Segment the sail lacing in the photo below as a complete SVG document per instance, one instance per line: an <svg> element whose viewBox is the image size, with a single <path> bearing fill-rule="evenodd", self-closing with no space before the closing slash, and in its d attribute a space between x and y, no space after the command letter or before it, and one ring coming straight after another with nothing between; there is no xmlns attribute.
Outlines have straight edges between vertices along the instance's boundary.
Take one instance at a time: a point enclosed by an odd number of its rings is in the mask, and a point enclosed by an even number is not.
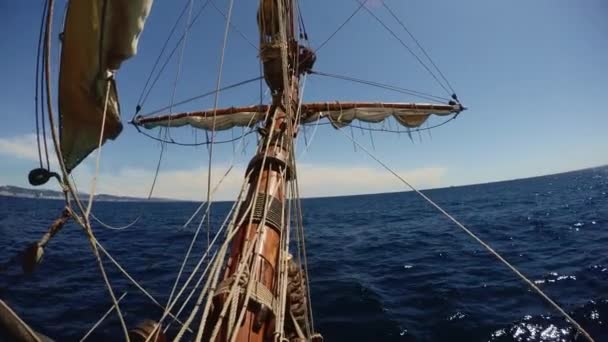
<svg viewBox="0 0 608 342"><path fill-rule="evenodd" d="M485 242L474 233L427 196L415 187L387 165L366 148L341 130L339 130L342 134L354 143L370 157L423 199L460 228L467 234L485 248L489 252L518 276L523 281L565 318L589 341L594 342L594 340L586 330L563 309L560 305L555 302L514 266L505 259L487 243Z"/></svg>

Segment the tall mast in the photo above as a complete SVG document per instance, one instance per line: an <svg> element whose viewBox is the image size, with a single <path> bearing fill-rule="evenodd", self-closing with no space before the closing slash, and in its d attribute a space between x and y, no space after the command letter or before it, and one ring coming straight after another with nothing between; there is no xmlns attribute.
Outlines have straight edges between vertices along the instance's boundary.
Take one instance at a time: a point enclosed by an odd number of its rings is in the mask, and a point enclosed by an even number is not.
<svg viewBox="0 0 608 342"><path fill-rule="evenodd" d="M253 243L254 252L249 264L249 284L267 289L271 293L275 303L279 292L278 274L281 249L281 238L288 226L285 221L286 213L286 189L289 178L293 174L291 168L293 139L299 123L294 118L298 101L299 84L297 66L298 45L294 38L293 13L292 0L261 0L258 12L258 23L260 34L260 57L264 70L264 76L272 94L272 104L268 110L268 116L261 134L256 154L250 162L247 171L250 181L246 204L254 204L232 243L228 262L224 276L224 281L230 280L236 274L239 263L246 257L247 249ZM275 325L271 323L277 313L271 310L284 310L284 308L272 308L262 303L251 300L248 305L242 325L238 326L236 341L262 341L272 337ZM227 337L227 323L223 323L222 335L220 341ZM226 296L219 296L218 300L219 308L223 306ZM240 297L241 305L246 305Z"/></svg>

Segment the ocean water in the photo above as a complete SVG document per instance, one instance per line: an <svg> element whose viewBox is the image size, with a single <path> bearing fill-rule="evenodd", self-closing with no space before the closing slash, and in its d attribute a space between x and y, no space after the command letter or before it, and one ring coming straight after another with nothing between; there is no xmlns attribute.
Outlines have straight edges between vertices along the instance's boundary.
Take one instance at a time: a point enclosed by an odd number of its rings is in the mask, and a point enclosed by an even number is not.
<svg viewBox="0 0 608 342"><path fill-rule="evenodd" d="M456 226L411 192L303 200L315 328L324 335L326 341L584 341L569 324L504 266ZM424 192L491 245L532 280L586 328L597 341L608 341L608 166L569 173L505 182L433 190ZM69 224L48 245L43 264L31 275L22 275L12 259L25 245L38 239L62 209L61 201L0 198L0 297L11 304L35 329L59 341L76 341L110 308L110 302L86 238L77 226ZM97 202L93 210L100 219L114 225L125 224L143 212L142 220L129 229L117 231L94 225L98 238L117 260L161 302L165 302L195 228L180 229L197 205L193 203L123 203ZM162 311L129 284L110 263L105 263L117 293L129 292L121 304L130 327L145 318L157 318ZM89 340L121 340L121 331L116 317L112 314ZM217 203L213 211L216 223L229 207L228 203ZM203 250L206 238L195 249L195 255Z"/></svg>

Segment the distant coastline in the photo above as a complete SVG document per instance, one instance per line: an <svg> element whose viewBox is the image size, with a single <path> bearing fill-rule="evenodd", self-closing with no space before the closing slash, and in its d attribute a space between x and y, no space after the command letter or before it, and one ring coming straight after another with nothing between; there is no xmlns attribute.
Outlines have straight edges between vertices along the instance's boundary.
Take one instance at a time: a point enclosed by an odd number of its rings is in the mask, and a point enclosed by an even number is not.
<svg viewBox="0 0 608 342"><path fill-rule="evenodd" d="M23 198L38 199L59 200L63 200L64 196L62 192L54 190L40 189L31 189L14 186L7 185L3 186L0 186L0 197L8 197ZM138 202L146 199L145 198L124 196L119 196L104 194L98 194L94 196L96 201L119 202ZM150 201L160 202L179 201L181 200L162 198L151 198ZM81 193L80 198L88 198L89 194Z"/></svg>
<svg viewBox="0 0 608 342"><path fill-rule="evenodd" d="M59 200L64 200L63 193L55 190L39 189L31 189L8 185L0 186L0 197L8 197L38 199ZM604 169L608 170L608 165L601 165L592 167L549 174L532 176L506 180L500 180L471 184L445 186L437 188L431 188L425 190L438 190L446 188L452 189L473 186L495 183L503 183L550 176L554 176L596 169ZM148 199L139 197L120 196L105 194L98 194L94 196L96 201L117 202L139 202ZM306 197L306 199L316 199L342 197L352 197L372 195L380 195L385 193L368 193L366 194L340 195L317 197ZM155 202L192 202L192 200L177 199L169 198L150 198L149 200ZM80 193L81 198L88 199L89 194L84 193ZM404 192L403 190L394 192Z"/></svg>

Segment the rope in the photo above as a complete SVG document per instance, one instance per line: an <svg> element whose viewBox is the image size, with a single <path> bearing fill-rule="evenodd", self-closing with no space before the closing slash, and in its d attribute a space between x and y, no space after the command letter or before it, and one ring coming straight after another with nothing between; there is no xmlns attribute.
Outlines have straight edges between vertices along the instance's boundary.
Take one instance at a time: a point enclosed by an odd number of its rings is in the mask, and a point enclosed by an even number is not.
<svg viewBox="0 0 608 342"><path fill-rule="evenodd" d="M314 332L314 320L312 312L312 302L310 292L309 274L306 248L302 210L301 198L299 188L299 182L296 174L294 179L297 202L296 203L297 216L298 220L299 241L301 241L301 254L300 259L305 272L306 288L309 310L308 309L310 324L310 333ZM295 164L294 166L294 170L296 170Z"/></svg>
<svg viewBox="0 0 608 342"><path fill-rule="evenodd" d="M197 304L187 320L186 324L191 323L200 306L208 288L210 288L208 298L213 298L213 294L218 280L220 269L230 241L232 237L228 237L216 257L212 272L215 274L206 283L197 300ZM240 277L244 269L244 264L248 261L253 249L253 244L249 247L250 239L246 236L242 246L245 252L241 257L239 264L235 273L235 277ZM199 335L204 330L206 319L210 309L211 304L211 300L208 300L205 305L201 321L199 327ZM267 151L274 134L275 126L275 120L272 120L264 151ZM259 191L262 175L259 171L256 183L255 194ZM267 157L267 152L262 157L261 170L265 168ZM254 237L252 244L256 241L259 232L264 224L260 224L257 229L258 231ZM182 328L175 340L179 341L185 330ZM256 195L251 203L251 208L256 207L257 199ZM253 210L250 211L249 218L250 223L253 217ZM247 216L243 213L239 227ZM230 299L230 295L222 305L225 305ZM233 232L232 236L238 232L238 229ZM236 221L236 215L233 220ZM196 336L200 339L200 335Z"/></svg>
<svg viewBox="0 0 608 342"><path fill-rule="evenodd" d="M44 107L41 100L40 107L38 102L39 90L43 95L42 82L44 79L40 70L40 66L42 62L41 54L43 42L43 31L45 20L45 15L47 11L48 0L45 0L43 7L42 16L40 21L39 36L37 47L36 67L35 76L35 115L36 127L37 147L40 167L43 167L42 155L40 137L39 121L42 119L44 128L44 116L43 112L39 113L39 108L43 109ZM48 153L46 142L46 130L43 128L45 153L47 162L47 169L51 168L50 167Z"/></svg>
<svg viewBox="0 0 608 342"><path fill-rule="evenodd" d="M150 73L140 96L137 103L138 103L135 113L133 117L138 113L147 99L155 85L159 79L169 62L172 58L184 37L184 35L182 35L163 64L163 65L143 98L141 98L157 65L159 60L163 53L169 40L172 35L172 33L167 39L157 59L151 72ZM199 10L194 17L191 23L188 27L188 31L192 27L209 3L210 0L207 0ZM176 27L183 14L181 14L172 30L173 31ZM183 11L186 11L187 6L185 6Z"/></svg>
<svg viewBox="0 0 608 342"><path fill-rule="evenodd" d="M258 76L253 78L242 81L225 87L186 99L173 104L174 108L175 107L203 98L216 94L216 93L235 88L243 85L261 80L264 76ZM142 117L147 117L152 115L157 114L172 107L173 106L169 105L155 110L142 115Z"/></svg>
<svg viewBox="0 0 608 342"><path fill-rule="evenodd" d="M151 71L150 72L138 99L137 102L138 105L142 105L141 104L145 91L158 64L167 47L170 40L178 26L179 22L184 15L188 7L188 3L186 3L183 8L180 14L176 20L167 37L164 42L160 52L157 57Z"/></svg>
<svg viewBox="0 0 608 342"><path fill-rule="evenodd" d="M94 330L98 328L100 324L104 321L115 308L115 306L111 306L106 312L89 330L80 340L80 342L81 342L87 339ZM128 292L124 292L117 300L117 302L119 302L126 296Z"/></svg>
<svg viewBox="0 0 608 342"><path fill-rule="evenodd" d="M315 51L316 52L317 52L327 44L344 26L362 9L367 1L367 0L363 1L365 2L359 2L360 4L355 10L338 28L324 41L319 45Z"/></svg>
<svg viewBox="0 0 608 342"><path fill-rule="evenodd" d="M200 222L191 242L184 258L173 286L168 299L167 306L170 302L176 289L180 279L183 271L186 265L199 233L203 223L210 212L210 203L206 201L207 205L207 209L202 217ZM228 175L233 168L233 166L231 165L220 180L214 189L213 194L217 190L223 181ZM207 248L209 251L209 242ZM187 225L191 220L188 220Z"/></svg>
<svg viewBox="0 0 608 342"><path fill-rule="evenodd" d="M447 98L441 97L426 93L390 85L377 82L354 78L352 77L340 75L321 72L315 71L311 71L310 74L333 78L348 81L355 83L359 83L376 87L383 89L414 96L422 98L433 101L437 101L446 102L451 101Z"/></svg>
<svg viewBox="0 0 608 342"><path fill-rule="evenodd" d="M176 303L186 289L188 285L209 252L225 226L231 213L239 213L238 212L242 201L242 197L247 186L251 173L246 175L238 197L237 198L226 218L218 230L214 238L204 254L200 259L197 265L192 272L171 304L168 308L169 311ZM182 310L190 299L193 293L200 284L204 275L202 275L197 284L192 290L186 301L179 310L178 315ZM180 332L183 334L185 327L188 327L192 320L192 317L197 309L196 306ZM233 226L236 219L236 214L235 214L234 219L228 229L229 236ZM232 239L228 236L223 245L222 248ZM162 322L166 316L164 313L159 322ZM249 206L246 212L250 210L252 206ZM217 252L214 257L218 255ZM219 258L223 260L223 257ZM245 218L243 217L241 221ZM204 218L201 223L204 221Z"/></svg>
<svg viewBox="0 0 608 342"><path fill-rule="evenodd" d="M71 195L82 213L84 214L85 210L80 200L69 181L68 174L60 147L58 133L54 124L54 119L52 101L50 96L51 92L51 40L54 0L49 0L45 32L46 33L44 50L45 70L48 115L49 119L49 123L52 133L53 142L57 158L62 172L63 178L62 185L66 190L64 191L67 205L73 217L80 225L84 227L89 239L91 246L104 281L113 303L116 308L117 314L127 342L130 341L125 322L117 302L97 249L93 241L94 237L87 216L84 222L71 210L68 193Z"/></svg>
<svg viewBox="0 0 608 342"><path fill-rule="evenodd" d="M208 266L212 264L210 272L214 274L213 277L217 276L218 265L217 260L223 260L228 244L231 241L235 234L234 227L241 225L248 212L252 209L252 205L250 204L240 220L238 224L236 224L236 214L233 217L227 229L227 236L219 251L215 253L215 254ZM179 341L185 331L184 327L188 327L192 322L199 308L205 293L210 284L212 278L208 277L195 305L182 329L179 331L174 340ZM235 203L237 210L232 212L238 213L242 201L242 197L250 175L248 174L244 182L237 200ZM192 296L194 292L198 287L203 277L201 277L180 309L178 313L183 309ZM213 245L217 237L225 225L223 224L213 240L211 245ZM173 304L175 304L181 293L185 290L186 286L184 285ZM200 262L202 262L204 256L202 257ZM230 217L230 212L227 217Z"/></svg>
<svg viewBox="0 0 608 342"><path fill-rule="evenodd" d="M99 242L98 240L95 240L95 243L99 248L108 258L124 275L131 282L147 297L156 305L164 310L167 309L161 304L126 271L110 254ZM169 312L170 316L174 317L177 322L182 323L174 315Z"/></svg>
<svg viewBox="0 0 608 342"><path fill-rule="evenodd" d="M185 289L189 283L189 282L191 278L189 278L184 286L182 290L175 299L171 306L166 307L168 308L162 308L167 311L164 311L164 315L170 315L170 311L181 295L181 294ZM203 255L203 256L199 262L199 263L195 268L190 277L193 277L204 260L206 256L207 255ZM177 314L173 315L170 316L174 318L174 321L176 321L183 308L183 305L178 312ZM123 296L126 295L127 291L123 292ZM159 323L159 327L161 322L162 324L162 318L160 322ZM220 230L221 232L221 227ZM219 236L219 231L218 234ZM166 249L165 252L167 251ZM203 275L204 277L204 272ZM185 302L184 305L185 307Z"/></svg>
<svg viewBox="0 0 608 342"><path fill-rule="evenodd" d="M421 128L412 129L408 128L408 131L395 130L380 128L382 129L373 128L369 127L365 127L358 125L350 124L349 127L356 128L367 131L373 131L387 133L397 133L399 134L406 133L410 134L414 132L429 131L435 128L441 127L442 126L457 118L459 114L455 114L451 117L438 124ZM321 126L332 125L332 123L330 122L318 123L321 118L315 123L304 124L307 126L310 125Z"/></svg>
<svg viewBox="0 0 608 342"><path fill-rule="evenodd" d="M237 26L231 23L232 24L229 24L231 29L238 33L251 47L257 51L258 51L258 47L240 30L239 30ZM211 5L215 8L217 12L223 16L226 21L228 21L228 18L224 12L220 9L217 6L213 0L211 0Z"/></svg>
<svg viewBox="0 0 608 342"><path fill-rule="evenodd" d="M407 49L410 53L429 73L435 80L446 92L449 95L453 94L448 89L438 78L426 64L421 60L419 56L415 54L411 48L400 38L396 34L393 30L384 23L379 17L374 14L371 10L364 6L365 10L377 20L394 38L398 40L401 45ZM362 5L365 4L358 0L353 0Z"/></svg>
<svg viewBox="0 0 608 342"><path fill-rule="evenodd" d="M207 246L209 247L210 240L211 222L210 215L211 217L211 202L210 204L211 196L211 176L212 170L211 165L212 165L214 141L215 137L216 117L216 113L218 106L221 83L226 49L228 39L234 1L235 0L230 0L229 5L224 34L223 43L220 55L220 61L216 85L216 89L214 99L214 105L212 126L211 139L211 143L209 146L208 171L207 184L207 200L209 213L207 229Z"/></svg>
<svg viewBox="0 0 608 342"><path fill-rule="evenodd" d="M403 178L363 146L343 132L342 130L338 130L344 135L357 145L369 156L397 178L405 185L420 196L427 202L435 208L481 245L489 252L518 276L522 280L526 283L551 306L564 316L583 336L591 342L594 342L594 340L585 329L554 301L550 298L537 286L524 275L490 246L442 208L428 197Z"/></svg>
<svg viewBox="0 0 608 342"><path fill-rule="evenodd" d="M190 22L192 14L193 4L193 0L189 0L189 5L190 3L188 17L185 27L181 47L178 58L177 68L173 86L172 90L170 106L169 110L169 114L172 114L175 98L177 87L181 73L184 53L186 46L188 35L188 26ZM165 138L170 136L170 130L166 128L165 133ZM171 124L171 117L169 117L169 127Z"/></svg>
<svg viewBox="0 0 608 342"><path fill-rule="evenodd" d="M407 27L403 21L399 19L397 15L396 15L385 1L382 1L382 4L388 11L391 15L401 26L408 34L416 44L426 57L435 69L439 74L441 78L445 81L450 90L455 94L455 92L449 81L447 79L422 46Z"/></svg>
<svg viewBox="0 0 608 342"><path fill-rule="evenodd" d="M198 298L195 306L185 324L186 327L191 324L201 304L205 294L211 283L216 283L218 273L221 267L221 262L224 258L227 249L230 242L238 230L235 230L234 227L240 227L253 207L254 203L250 203L240 218L239 222L236 224L237 217L244 193L245 193L245 189L249 183L249 178L251 174L250 172L245 178L239 195L235 203L237 210L232 211L232 220L227 228L226 237L219 251L215 255L210 264L212 264L211 271L215 276L208 278ZM211 244L212 246L225 225L226 220L230 217L230 212ZM179 341L185 330L183 326L182 328L174 340ZM192 290L192 291L187 300L188 302L198 285ZM187 302L185 302L180 310L185 306ZM181 291L185 290L186 286L184 286ZM206 305L210 305L209 301Z"/></svg>
<svg viewBox="0 0 608 342"><path fill-rule="evenodd" d="M155 137L149 134L142 131L138 127L138 132L143 135L154 140L164 143L168 144L172 144L180 146L198 146L209 145L211 142L190 143L186 143L178 142L173 140L167 140ZM239 136L228 140L219 141L215 141L214 144L218 145L219 144L229 143L237 141L257 131L252 130Z"/></svg>
<svg viewBox="0 0 608 342"><path fill-rule="evenodd" d="M91 189L89 195L88 205L84 214L85 218L89 217L92 207L93 201L95 194L97 182L97 178L99 174L100 162L102 145L103 145L106 118L107 116L107 108L109 100L110 88L110 80L108 79L106 83L106 90L105 95L104 106L100 131L99 141L97 149L96 158L96 165L94 175L91 182Z"/></svg>

